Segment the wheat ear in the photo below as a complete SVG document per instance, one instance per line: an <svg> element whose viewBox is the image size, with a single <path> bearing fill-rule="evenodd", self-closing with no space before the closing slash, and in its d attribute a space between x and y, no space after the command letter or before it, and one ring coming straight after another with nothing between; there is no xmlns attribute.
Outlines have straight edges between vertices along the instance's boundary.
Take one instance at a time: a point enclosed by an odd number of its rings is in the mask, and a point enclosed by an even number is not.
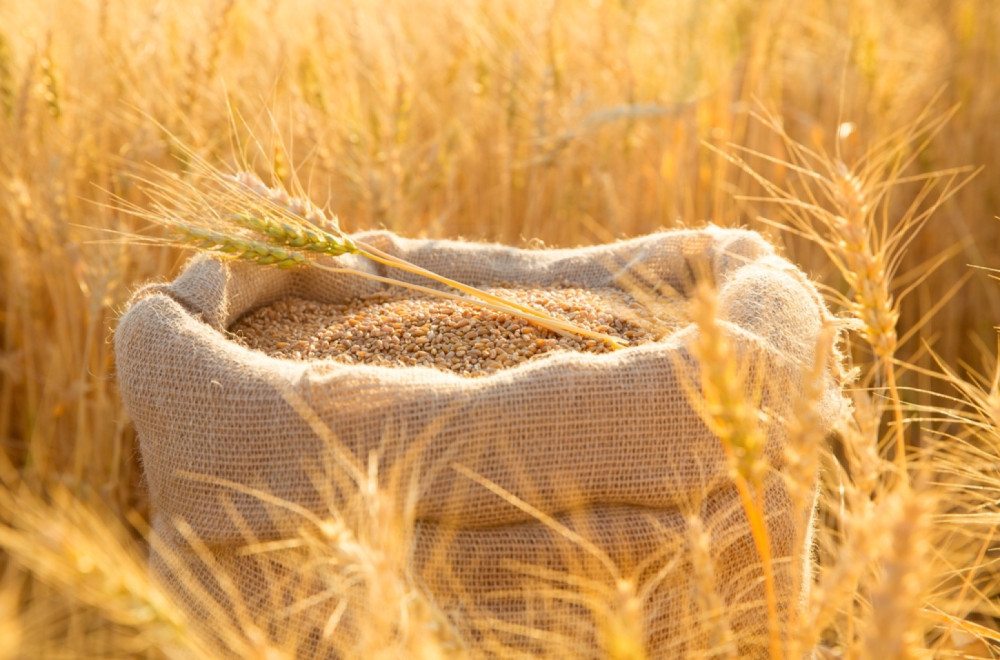
<svg viewBox="0 0 1000 660"><path fill-rule="evenodd" d="M490 309L508 313L560 334L573 334L602 341L616 349L629 344L626 340L589 329L553 316L543 311L519 304L435 273L370 246L354 241L339 229L336 221L306 200L291 196L284 190L267 186L253 174L242 172L221 179L233 188L228 197L224 194L214 201L241 207L239 211L229 215L229 220L238 227L256 233L264 244L277 244L281 250L290 247L327 256L357 254L382 265L427 278L466 294L467 298L391 278L378 276L350 269L332 268L307 259L301 252L290 252L285 260L271 262L269 257L255 258L258 248L243 252L237 247L242 241L234 236L231 252L242 258L248 258L262 264L277 263L286 267L306 263L334 272L353 272L363 277L444 297L471 301ZM227 250L206 244L208 249L226 254ZM190 234L190 226L181 223L182 233ZM205 231L219 237L226 237L221 231Z"/></svg>
<svg viewBox="0 0 1000 660"><path fill-rule="evenodd" d="M706 426L718 437L729 465L729 472L740 498L761 563L769 627L769 652L771 659L784 657L778 613L778 605L770 536L765 520L764 487L769 465L765 456L766 434L761 426L760 405L752 400L760 398L761 377L750 379L751 373L742 373L736 350L718 320L718 296L712 285L701 283L696 289L692 302L691 317L700 332L689 348L698 363L700 394L692 383L684 382L689 397L693 398ZM746 391L747 385L753 385L754 397L748 397Z"/></svg>

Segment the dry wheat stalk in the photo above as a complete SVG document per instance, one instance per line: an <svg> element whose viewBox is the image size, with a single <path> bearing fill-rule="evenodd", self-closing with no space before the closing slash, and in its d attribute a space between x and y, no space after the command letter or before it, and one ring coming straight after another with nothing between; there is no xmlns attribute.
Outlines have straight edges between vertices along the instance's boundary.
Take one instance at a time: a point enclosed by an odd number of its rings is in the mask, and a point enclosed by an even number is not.
<svg viewBox="0 0 1000 660"><path fill-rule="evenodd" d="M734 658L736 653L736 645L730 620L731 612L727 610L724 601L717 588L717 575L713 557L711 533L705 528L702 518L694 513L687 516L688 545L691 567L692 600L697 616L693 618L691 625L703 633L706 645L704 652L706 658Z"/></svg>
<svg viewBox="0 0 1000 660"><path fill-rule="evenodd" d="M738 491L762 565L769 626L769 653L772 658L785 657L779 628L778 609L770 538L764 515L763 488L769 465L764 453L767 436L763 427L759 400L763 383L759 365L740 364L737 353L718 319L718 295L711 285L703 282L696 288L691 307L691 317L700 332L689 348L698 365L700 392L692 382L684 383L689 397L696 405L706 425L719 439L729 465L730 475ZM748 386L752 391L752 397L745 392Z"/></svg>
<svg viewBox="0 0 1000 660"><path fill-rule="evenodd" d="M189 618L160 583L153 579L135 548L126 541L126 532L107 515L78 499L65 488L52 488L46 500L23 489L14 492L3 486L0 490L0 548L9 564L22 567L40 581L73 596L75 601L98 612L104 620L133 632L134 650L159 651L166 658L208 660L219 657L218 649L190 625ZM234 636L228 639L234 652L252 656L257 649L240 645ZM220 620L219 627L227 633L230 629Z"/></svg>
<svg viewBox="0 0 1000 660"><path fill-rule="evenodd" d="M792 182L779 185L737 155L719 152L749 175L767 192L765 198L749 197L745 199L778 205L784 212L783 222L772 222L779 229L803 236L822 248L850 287L849 295L836 294L837 302L849 312L877 359L870 376L883 377L893 418L892 428L898 479L908 479L903 407L897 383L896 351L917 328L900 337L896 326L899 319L899 301L925 278L929 271L896 296L892 283L907 247L935 211L977 174L973 168L960 168L911 176L904 175L933 137L937 135L954 113L956 109L934 118L929 108L851 166L836 156L811 149L789 136L778 116L763 110L757 118L778 136L789 155L786 160L741 147L733 148L789 170ZM920 182L921 188L906 210L890 224L888 208L892 190L902 184Z"/></svg>

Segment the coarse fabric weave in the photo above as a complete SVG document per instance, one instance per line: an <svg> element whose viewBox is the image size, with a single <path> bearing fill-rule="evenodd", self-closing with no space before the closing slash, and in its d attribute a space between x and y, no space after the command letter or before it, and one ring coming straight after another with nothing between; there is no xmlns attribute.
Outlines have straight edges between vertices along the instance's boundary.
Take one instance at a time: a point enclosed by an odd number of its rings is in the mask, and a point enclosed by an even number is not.
<svg viewBox="0 0 1000 660"><path fill-rule="evenodd" d="M220 628L220 616L246 630L249 621L308 658L362 635L369 605L322 583L322 571L273 542L305 529L309 519L365 521L358 479L372 475L412 524L402 553L406 583L419 591L473 649L504 643L532 652L557 639L569 657L601 657L609 617L571 594L628 579L643 597L642 628L649 657L693 657L732 638L741 657L766 657L768 625L760 560L719 439L708 430L692 395L698 367L688 348L699 330L688 324L659 341L600 355L562 352L475 379L424 367L386 367L278 359L247 349L226 333L231 323L249 311L290 296L334 304L371 294L383 285L352 275L305 268L282 270L198 256L173 283L148 285L136 293L115 334L121 394L137 430L160 546L152 561L157 571L188 603L195 618ZM762 383L758 396L768 432L765 454L772 468L764 482L763 496L782 622L799 606L809 580L796 579L808 558L813 500L794 500L781 473L792 401L802 389L827 312L813 284L755 232L710 227L670 231L596 247L531 250L455 241L405 239L384 231L361 234L354 238L440 274L473 285L557 286L671 288L686 298L700 278L711 278L719 295L719 322L740 359ZM831 354L817 413L827 433L843 415L838 365ZM352 255L329 263L415 281ZM709 559L700 559L694 517L706 535ZM233 584L217 578L225 570Z"/></svg>

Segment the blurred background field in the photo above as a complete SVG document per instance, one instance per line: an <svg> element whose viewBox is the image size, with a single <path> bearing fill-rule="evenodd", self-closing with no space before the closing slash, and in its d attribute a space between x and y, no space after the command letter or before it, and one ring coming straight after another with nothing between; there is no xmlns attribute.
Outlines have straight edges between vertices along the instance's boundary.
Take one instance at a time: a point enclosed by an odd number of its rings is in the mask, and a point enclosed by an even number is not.
<svg viewBox="0 0 1000 660"><path fill-rule="evenodd" d="M753 113L770 113L795 141L852 167L918 117L952 115L921 151L899 152L914 159L906 176L970 167L979 172L937 208L903 253L893 286L899 292L933 269L900 303L900 381L903 401L925 407L957 394L958 378L981 388L980 425L992 434L999 396L966 372L993 374L1000 289L986 268L1000 268L1000 139L995 102L1000 96L1000 7L992 0L798 0L563 0L514 2L405 0L273 0L137 1L55 0L0 3L0 222L6 237L0 258L0 468L2 522L18 507L17 493L49 494L59 485L81 501L97 502L136 534L148 513L130 423L117 395L111 339L116 317L137 285L176 274L186 255L169 249L109 239L101 230L144 232L147 226L117 209L114 197L145 205L134 179L156 168L187 175L184 146L211 163L233 164L242 154L260 174L298 183L350 231L384 227L408 236L461 237L520 245L576 246L705 222L759 229L785 245L786 255L819 282L846 294L845 279L815 243L775 229L783 210L763 200L759 182L710 147L742 155L757 171L782 186L796 185L789 167L764 158L788 159L787 142ZM86 638L96 623L1 558L0 617L24 641L52 629ZM884 203L889 226L920 196L921 184L902 182ZM956 400L952 415L923 415L940 435L958 434L974 406ZM989 579L961 592L980 624L991 625ZM998 488L997 462L985 451L974 470L993 479L981 488ZM978 566L991 575L995 554L985 545ZM34 598L53 604L47 614L24 606ZM942 380L932 352L957 375ZM0 657L19 653L0 640Z"/></svg>

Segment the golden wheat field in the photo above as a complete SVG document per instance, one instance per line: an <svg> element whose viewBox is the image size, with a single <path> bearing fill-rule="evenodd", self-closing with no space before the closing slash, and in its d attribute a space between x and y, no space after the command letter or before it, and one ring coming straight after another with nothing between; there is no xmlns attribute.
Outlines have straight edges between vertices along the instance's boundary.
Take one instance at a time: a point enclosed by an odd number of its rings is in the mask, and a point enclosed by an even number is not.
<svg viewBox="0 0 1000 660"><path fill-rule="evenodd" d="M0 258L0 658L448 658L455 657L732 658L743 654L738 612L719 596L709 537L696 516L688 519L687 546L693 572L690 617L675 619L676 655L647 646L642 586L606 564L563 575L531 574L593 622L595 629L534 630L483 617L472 634L425 595L406 567L414 521L387 499L375 467L359 470L351 513L298 530L285 541L300 554L302 581L328 577L332 614L307 640L284 633L283 621L315 603L292 599L266 617L206 602L192 612L148 570L148 558L158 545L135 431L119 392L113 337L131 294L146 282L173 279L192 255L168 243L161 201L178 203L210 173L250 170L270 185L295 190L338 218L345 233L382 228L410 238L459 238L533 248L600 245L665 229L715 226L758 230L815 283L835 317L851 414L828 438L818 428L809 372L790 419L789 492L808 500L811 474L819 473L815 532L795 579L808 583L796 605L777 613L759 495L758 464L733 468L760 555L760 586L768 601L757 658L974 658L1000 656L1000 364L995 326L1000 325L1000 126L1000 6L993 0L500 0L200 0L0 1L0 223L9 241ZM701 381L712 429L729 452L761 462L748 446L758 423L741 369L713 324L713 293L699 290L692 313L700 333ZM223 591L236 591L208 543L180 524L179 532ZM472 473L467 475L597 557L590 541ZM345 614L336 590L349 590L365 603L367 616Z"/></svg>

